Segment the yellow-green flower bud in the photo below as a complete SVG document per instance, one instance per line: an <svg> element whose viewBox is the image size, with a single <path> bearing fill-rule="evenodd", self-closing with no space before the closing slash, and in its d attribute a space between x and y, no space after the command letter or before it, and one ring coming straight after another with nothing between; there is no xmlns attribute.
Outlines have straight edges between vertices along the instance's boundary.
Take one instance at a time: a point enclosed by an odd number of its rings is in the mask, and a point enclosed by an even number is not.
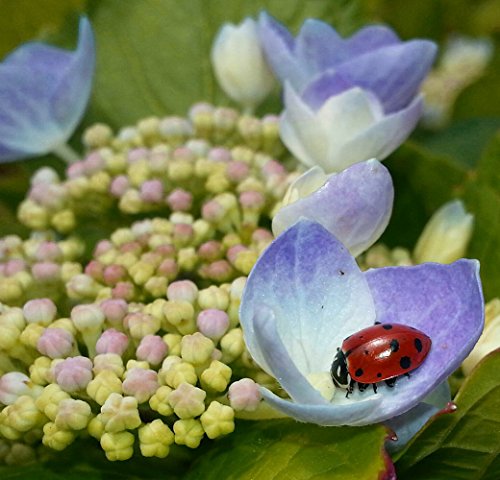
<svg viewBox="0 0 500 480"><path fill-rule="evenodd" d="M27 395L21 395L8 409L8 425L16 430L20 432L26 432L40 425L43 421L44 417L37 407L33 398Z"/></svg>
<svg viewBox="0 0 500 480"><path fill-rule="evenodd" d="M100 354L95 356L93 360L94 365L93 370L94 374L97 375L102 372L108 370L112 371L117 377L121 377L126 369L123 364L123 360L120 355L113 353L107 353L105 354Z"/></svg>
<svg viewBox="0 0 500 480"><path fill-rule="evenodd" d="M206 397L206 392L188 383L183 383L171 393L169 394L169 403L173 408L175 413L179 418L184 419L193 418L198 416L205 411L204 401Z"/></svg>
<svg viewBox="0 0 500 480"><path fill-rule="evenodd" d="M171 333L163 336L163 339L165 343L166 343L168 347L168 351L169 355L176 356L180 356L181 352L181 344L182 336L178 334L176 334Z"/></svg>
<svg viewBox="0 0 500 480"><path fill-rule="evenodd" d="M105 146L111 142L113 135L111 128L107 125L102 123L96 123L85 130L83 134L83 142L88 148L92 149L101 147Z"/></svg>
<svg viewBox="0 0 500 480"><path fill-rule="evenodd" d="M102 422L104 423L106 432L114 433L129 429L135 429L141 424L141 420L139 416L137 400L133 397L124 397L117 393L111 393L101 408L101 414Z"/></svg>
<svg viewBox="0 0 500 480"><path fill-rule="evenodd" d="M174 435L168 426L159 419L157 419L152 422L147 424L140 428L138 432L139 436L141 454L146 457L154 457L164 458L168 455L170 446L174 441Z"/></svg>
<svg viewBox="0 0 500 480"><path fill-rule="evenodd" d="M42 325L33 323L26 326L26 327L21 334L19 338L20 342L24 345L36 349L38 341L45 329Z"/></svg>
<svg viewBox="0 0 500 480"><path fill-rule="evenodd" d="M254 251L250 250L243 250L237 254L234 262L234 266L240 271L246 275L248 275L256 262L258 258L258 253Z"/></svg>
<svg viewBox="0 0 500 480"><path fill-rule="evenodd" d="M102 418L101 414L98 414L98 415L94 417L89 421L88 425L87 430L91 436L98 440L100 440L102 436L105 432L104 423L102 422Z"/></svg>
<svg viewBox="0 0 500 480"><path fill-rule="evenodd" d="M22 432L19 431L11 426L10 427L9 416L11 406L7 406L0 411L0 436L6 439L11 440L17 440L21 438Z"/></svg>
<svg viewBox="0 0 500 480"><path fill-rule="evenodd" d="M91 176L89 180L89 186L92 191L97 193L106 194L108 191L111 183L111 179L110 175L106 172L100 171Z"/></svg>
<svg viewBox="0 0 500 480"><path fill-rule="evenodd" d="M126 367L126 371L124 372L124 376L126 376L127 372L132 369L137 368L147 370L151 367L150 366L149 362L145 361L140 361L133 359L131 359L127 361Z"/></svg>
<svg viewBox="0 0 500 480"><path fill-rule="evenodd" d="M149 404L151 408L159 413L164 416L168 416L173 413L173 409L168 402L169 397L173 389L167 386L162 386L157 389L155 393L149 400Z"/></svg>
<svg viewBox="0 0 500 480"><path fill-rule="evenodd" d="M192 164L184 160L175 160L168 163L168 167L167 170L168 176L173 183L180 182L190 179L193 175L194 169Z"/></svg>
<svg viewBox="0 0 500 480"><path fill-rule="evenodd" d="M160 375L161 381L172 388L178 388L181 384L186 383L193 385L196 385L198 378L196 374L195 368L191 363L181 362L174 364L167 369L163 368L159 371Z"/></svg>
<svg viewBox="0 0 500 480"><path fill-rule="evenodd" d="M122 383L115 372L111 370L103 370L96 375L89 383L86 390L88 395L100 405L104 404L109 396L113 393L122 393Z"/></svg>
<svg viewBox="0 0 500 480"><path fill-rule="evenodd" d="M35 401L36 407L48 417L52 421L54 421L58 412L59 404L63 400L71 398L69 394L65 392L56 384L50 384L44 388L41 394Z"/></svg>
<svg viewBox="0 0 500 480"><path fill-rule="evenodd" d="M198 257L194 248L192 247L187 247L185 248L181 248L178 252L178 257L177 259L179 268L183 270L189 271L193 270L197 263Z"/></svg>
<svg viewBox="0 0 500 480"><path fill-rule="evenodd" d="M230 407L222 404L216 401L212 401L206 411L200 416L201 423L208 437L211 439L233 432L235 427L234 422L234 410Z"/></svg>
<svg viewBox="0 0 500 480"><path fill-rule="evenodd" d="M223 392L227 387L229 383L231 377L232 371L230 367L219 361L215 360L211 362L211 363L209 368L203 371L200 377L202 388L207 389L218 392Z"/></svg>
<svg viewBox="0 0 500 480"><path fill-rule="evenodd" d="M210 358L215 347L213 341L199 332L197 332L191 335L187 335L182 338L181 345L181 356L185 361L195 365L200 365L206 362Z"/></svg>
<svg viewBox="0 0 500 480"><path fill-rule="evenodd" d="M234 328L224 335L220 341L220 347L222 351L222 361L225 363L230 363L240 356L245 350L245 345L241 328Z"/></svg>
<svg viewBox="0 0 500 480"><path fill-rule="evenodd" d="M37 455L35 450L31 447L22 443L14 443L9 450L4 453L3 459L6 465L11 466L19 466L28 464L33 463L37 460ZM0 461L2 460L1 447L0 449Z"/></svg>
<svg viewBox="0 0 500 480"><path fill-rule="evenodd" d="M29 368L30 377L33 383L44 386L49 382L47 375L51 368L52 359L43 356L37 358Z"/></svg>
<svg viewBox="0 0 500 480"><path fill-rule="evenodd" d="M43 430L44 436L43 434L42 442L44 445L55 450L60 451L64 450L67 447L74 441L75 437L75 433L71 431L60 429L53 422L49 422L44 425Z"/></svg>
<svg viewBox="0 0 500 480"><path fill-rule="evenodd" d="M132 457L133 453L134 435L128 432L120 432L116 433L104 433L100 440L101 447L102 447L108 460L113 461L122 461L127 460Z"/></svg>
<svg viewBox="0 0 500 480"><path fill-rule="evenodd" d="M135 284L140 285L144 285L154 274L156 268L153 264L146 262L139 261L132 265L129 269L129 273L133 280Z"/></svg>
<svg viewBox="0 0 500 480"><path fill-rule="evenodd" d="M200 421L192 418L188 419L182 419L175 422L173 426L175 443L179 445L185 445L190 448L197 448L199 445L205 433L202 426Z"/></svg>
<svg viewBox="0 0 500 480"><path fill-rule="evenodd" d="M195 314L193 305L187 301L177 300L172 301L167 301L164 305L163 311L166 321L173 326L178 327L181 325L187 325L195 323Z"/></svg>
<svg viewBox="0 0 500 480"><path fill-rule="evenodd" d="M68 233L72 231L76 226L76 222L75 215L73 211L69 209L65 209L56 213L51 217L50 222L53 227L60 233Z"/></svg>
<svg viewBox="0 0 500 480"><path fill-rule="evenodd" d="M228 307L229 303L229 294L225 290L213 285L209 287L200 291L198 297L198 303L199 307L203 310L208 309L217 309L225 311Z"/></svg>
<svg viewBox="0 0 500 480"><path fill-rule="evenodd" d="M151 173L150 168L146 159L142 159L135 162L128 167L127 171L127 175L132 186L138 187L147 180L149 179Z"/></svg>
<svg viewBox="0 0 500 480"><path fill-rule="evenodd" d="M148 279L144 285L144 289L153 297L159 297L165 295L166 290L168 285L168 279L164 277L158 276L153 276Z"/></svg>
<svg viewBox="0 0 500 480"><path fill-rule="evenodd" d="M91 409L89 404L81 400L71 399L62 400L59 404L59 409L55 419L55 424L59 429L66 430L81 430L87 427L87 425L91 417Z"/></svg>
<svg viewBox="0 0 500 480"><path fill-rule="evenodd" d="M22 202L19 207L17 215L20 222L25 225L29 228L35 230L46 230L48 226L49 215L47 209L36 203L32 200L28 199Z"/></svg>

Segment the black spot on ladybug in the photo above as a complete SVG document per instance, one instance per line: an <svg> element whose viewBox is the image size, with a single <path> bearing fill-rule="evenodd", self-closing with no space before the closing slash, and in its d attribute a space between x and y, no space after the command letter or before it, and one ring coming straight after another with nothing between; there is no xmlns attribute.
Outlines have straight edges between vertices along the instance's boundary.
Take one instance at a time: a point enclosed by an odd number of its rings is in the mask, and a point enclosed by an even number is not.
<svg viewBox="0 0 500 480"><path fill-rule="evenodd" d="M364 355L368 355L369 353L369 351L368 350L364 350Z"/></svg>
<svg viewBox="0 0 500 480"><path fill-rule="evenodd" d="M352 350L347 350L344 354L345 357L348 357L352 352Z"/></svg>
<svg viewBox="0 0 500 480"><path fill-rule="evenodd" d="M393 338L390 342L390 348L393 353L398 351L399 349L399 344L398 340L394 339Z"/></svg>
<svg viewBox="0 0 500 480"><path fill-rule="evenodd" d="M377 373L377 378L381 378L382 377L382 373L378 372L380 373Z"/></svg>
<svg viewBox="0 0 500 480"><path fill-rule="evenodd" d="M362 335L357 338L362 339L365 337Z"/></svg>
<svg viewBox="0 0 500 480"><path fill-rule="evenodd" d="M422 351L423 346L421 340L417 338L414 339L414 344L417 351L420 352Z"/></svg>
<svg viewBox="0 0 500 480"><path fill-rule="evenodd" d="M402 369L408 369L411 365L411 361L410 357L406 356L402 356L404 357L401 357L400 362L399 362Z"/></svg>
<svg viewBox="0 0 500 480"><path fill-rule="evenodd" d="M361 368L358 368L355 373L355 376L358 377L362 376L364 372L363 371Z"/></svg>
<svg viewBox="0 0 500 480"><path fill-rule="evenodd" d="M341 270L339 270L339 274L342 276L345 275L345 272Z"/></svg>
<svg viewBox="0 0 500 480"><path fill-rule="evenodd" d="M391 324L386 324L382 326L383 329L388 330L392 329L393 328Z"/></svg>

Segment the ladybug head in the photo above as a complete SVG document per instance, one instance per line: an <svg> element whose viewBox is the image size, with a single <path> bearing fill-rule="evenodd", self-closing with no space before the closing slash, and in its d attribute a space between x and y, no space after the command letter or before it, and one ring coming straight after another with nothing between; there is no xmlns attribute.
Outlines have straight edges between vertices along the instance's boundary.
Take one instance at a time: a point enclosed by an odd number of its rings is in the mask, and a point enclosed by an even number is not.
<svg viewBox="0 0 500 480"><path fill-rule="evenodd" d="M341 388L348 388L351 381L347 366L346 358L343 352L337 347L337 353L332 364L331 369L331 374L333 381L335 385Z"/></svg>

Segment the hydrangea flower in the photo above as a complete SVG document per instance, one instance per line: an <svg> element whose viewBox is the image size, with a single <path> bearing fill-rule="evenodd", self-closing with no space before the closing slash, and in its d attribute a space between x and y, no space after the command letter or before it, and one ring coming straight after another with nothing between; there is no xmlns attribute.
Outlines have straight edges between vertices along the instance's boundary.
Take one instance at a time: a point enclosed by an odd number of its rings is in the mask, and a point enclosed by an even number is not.
<svg viewBox="0 0 500 480"><path fill-rule="evenodd" d="M378 239L385 229L391 216L394 194L392 179L388 170L375 159L353 165L340 173L328 175L319 167L313 167L297 179L291 186L284 201L284 205L274 216L272 226L274 235L277 236L293 224L301 217L317 221L339 239L349 250L353 256L357 256L368 248Z"/></svg>
<svg viewBox="0 0 500 480"><path fill-rule="evenodd" d="M276 239L258 260L248 279L242 299L240 315L247 346L254 360L266 371L277 379L291 399L283 399L261 386L262 397L272 406L297 420L325 425L363 425L385 421L409 411L446 380L473 348L483 328L484 307L477 261L462 259L450 265L426 264L413 267L391 267L361 271L345 247L330 233L319 224L309 220L300 220ZM347 399L343 390L334 391L329 377L332 361L344 338L361 329L373 325L375 321L408 325L424 331L433 341L430 352L422 365L408 377L400 378L393 389L381 383L376 394L370 388L361 393L357 388Z"/></svg>
<svg viewBox="0 0 500 480"><path fill-rule="evenodd" d="M422 113L422 97L418 95L419 88L435 57L436 47L433 42L423 40L401 41L392 30L381 26L364 28L348 39L342 39L328 24L315 20L307 20L295 40L285 28L266 13L262 13L259 22L261 39L269 62L278 78L285 84L285 106L280 125L281 136L287 147L307 166L319 165L327 172L338 171L354 163L372 158L384 159L404 141L416 125Z"/></svg>
<svg viewBox="0 0 500 480"><path fill-rule="evenodd" d="M74 160L75 154L65 144L81 119L90 96L92 81L95 65L95 54L94 37L90 23L85 17L80 20L78 45L74 53L37 42L27 43L8 55L0 65L0 163L54 152L66 160Z"/></svg>

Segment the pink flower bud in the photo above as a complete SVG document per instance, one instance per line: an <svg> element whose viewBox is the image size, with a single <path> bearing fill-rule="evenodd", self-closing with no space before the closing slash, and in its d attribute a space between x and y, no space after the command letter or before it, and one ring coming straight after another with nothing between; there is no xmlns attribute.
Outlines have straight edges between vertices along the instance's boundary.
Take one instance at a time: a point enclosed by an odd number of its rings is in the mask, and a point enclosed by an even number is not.
<svg viewBox="0 0 500 480"><path fill-rule="evenodd" d="M133 396L137 399L138 403L142 403L148 400L156 391L159 387L157 372L149 369L133 368L126 372L124 381L122 387L124 394Z"/></svg>
<svg viewBox="0 0 500 480"><path fill-rule="evenodd" d="M159 180L155 179L143 182L140 188L140 196L143 201L153 203L160 203L163 199L164 194L164 190L163 183Z"/></svg>
<svg viewBox="0 0 500 480"><path fill-rule="evenodd" d="M46 282L54 282L60 279L61 268L59 264L52 262L39 262L32 265L31 272L34 279L39 281Z"/></svg>
<svg viewBox="0 0 500 480"><path fill-rule="evenodd" d="M187 211L191 209L192 203L193 198L191 193L182 189L178 188L171 192L168 196L166 201L170 208L174 211Z"/></svg>
<svg viewBox="0 0 500 480"><path fill-rule="evenodd" d="M194 231L192 225L185 223L178 223L174 225L173 231L173 235L174 243L179 242L185 244L192 239L194 235Z"/></svg>
<svg viewBox="0 0 500 480"><path fill-rule="evenodd" d="M226 213L226 209L219 203L215 200L210 200L202 205L202 218L210 222L211 221L217 221L222 219Z"/></svg>
<svg viewBox="0 0 500 480"><path fill-rule="evenodd" d="M240 182L246 178L249 175L250 169L249 165L245 162L241 161L232 161L227 164L226 170L226 174L228 179L234 182Z"/></svg>
<svg viewBox="0 0 500 480"><path fill-rule="evenodd" d="M262 172L266 178L267 177L274 175L285 175L286 171L283 165L275 160L271 158L262 168Z"/></svg>
<svg viewBox="0 0 500 480"><path fill-rule="evenodd" d="M215 240L211 240L202 244L198 249L198 255L202 260L209 261L213 261L221 258L223 252L223 248L221 243Z"/></svg>
<svg viewBox="0 0 500 480"><path fill-rule="evenodd" d="M53 359L59 358L63 358L71 354L74 346L74 340L73 336L69 331L59 328L46 328L38 340L37 344L37 348L40 353Z"/></svg>
<svg viewBox="0 0 500 480"><path fill-rule="evenodd" d="M112 295L114 299L122 299L127 301L131 301L134 299L135 291L134 285L130 282L118 282L112 290Z"/></svg>
<svg viewBox="0 0 500 480"><path fill-rule="evenodd" d="M136 356L138 360L146 361L150 364L154 366L159 365L163 360L166 356L168 352L168 348L166 344L160 336L154 335L146 335L141 341L136 351Z"/></svg>
<svg viewBox="0 0 500 480"><path fill-rule="evenodd" d="M259 244L262 243L268 243L274 240L274 238L271 232L267 230L262 228L258 228L253 232L252 237L252 241Z"/></svg>
<svg viewBox="0 0 500 480"><path fill-rule="evenodd" d="M228 393L228 397L232 408L237 411L245 410L248 411L252 411L256 410L261 400L261 396L258 384L249 378L244 378L231 384Z"/></svg>
<svg viewBox="0 0 500 480"><path fill-rule="evenodd" d="M67 392L74 392L85 389L92 378L92 363L89 358L81 356L68 358L56 364L53 370L53 374L56 382L61 388Z"/></svg>
<svg viewBox="0 0 500 480"><path fill-rule="evenodd" d="M243 245L239 244L233 246L229 248L226 254L227 258L233 265L236 260L237 257L240 252L248 250L248 248Z"/></svg>
<svg viewBox="0 0 500 480"><path fill-rule="evenodd" d="M232 276L233 270L230 264L225 260L218 260L204 266L203 270L203 274L205 277L216 281L223 282L227 280Z"/></svg>
<svg viewBox="0 0 500 480"><path fill-rule="evenodd" d="M104 169L105 165L105 160L99 152L95 151L89 154L83 162L83 170L86 175L90 176Z"/></svg>
<svg viewBox="0 0 500 480"><path fill-rule="evenodd" d="M129 163L135 163L143 159L147 159L149 156L149 150L145 148L135 148L137 149L130 150L128 153L127 158Z"/></svg>
<svg viewBox="0 0 500 480"><path fill-rule="evenodd" d="M125 334L114 329L108 329L103 332L98 340L96 344L96 350L97 354L101 354L112 353L117 354L121 356L126 350L128 346L129 340Z"/></svg>
<svg viewBox="0 0 500 480"><path fill-rule="evenodd" d="M106 285L111 286L116 285L118 282L123 281L127 278L127 270L121 265L113 264L105 267L103 274L103 280Z"/></svg>
<svg viewBox="0 0 500 480"><path fill-rule="evenodd" d="M199 312L197 319L197 325L200 332L207 337L215 341L221 338L229 328L230 322L229 318L226 312L216 309L207 309Z"/></svg>
<svg viewBox="0 0 500 480"><path fill-rule="evenodd" d="M96 260L91 260L86 266L84 271L86 275L91 276L94 280L98 281L102 281L103 277L103 275L104 265L98 261Z"/></svg>
<svg viewBox="0 0 500 480"><path fill-rule="evenodd" d="M130 241L132 242L127 242L120 246L119 250L123 253L132 253L139 256L142 251L142 247L141 244L137 241Z"/></svg>
<svg viewBox="0 0 500 480"><path fill-rule="evenodd" d="M261 209L265 204L265 199L264 195L260 192L254 191L244 191L239 196L239 201L242 207L244 208L257 209Z"/></svg>
<svg viewBox="0 0 500 480"><path fill-rule="evenodd" d="M187 301L193 304L198 295L198 288L192 281L188 280L180 280L171 283L167 289L167 296L168 300L174 300Z"/></svg>
<svg viewBox="0 0 500 480"><path fill-rule="evenodd" d="M77 162L70 164L66 170L66 174L68 178L72 179L83 176L84 174L85 166L83 161L77 161Z"/></svg>
<svg viewBox="0 0 500 480"><path fill-rule="evenodd" d="M174 246L170 244L163 244L156 247L154 251L160 254L164 258L171 258L175 257L176 253L176 250Z"/></svg>
<svg viewBox="0 0 500 480"><path fill-rule="evenodd" d="M213 114L214 110L214 108L211 104L204 102L200 102L191 106L188 115L192 122L193 121L195 120L197 116L202 115L209 114Z"/></svg>
<svg viewBox="0 0 500 480"><path fill-rule="evenodd" d="M128 312L128 305L124 300L120 299L109 299L104 301L99 305L106 318L109 323L113 325L121 325L124 318Z"/></svg>
<svg viewBox="0 0 500 480"><path fill-rule="evenodd" d="M130 188L130 183L128 177L124 175L119 175L113 179L110 185L109 190L111 194L115 197L119 198L124 195L124 193Z"/></svg>
<svg viewBox="0 0 500 480"><path fill-rule="evenodd" d="M183 160L189 162L193 162L196 158L196 156L192 150L186 147L179 147L174 150L173 155L173 159L176 160Z"/></svg>
<svg viewBox="0 0 500 480"><path fill-rule="evenodd" d="M35 258L39 261L56 261L61 259L63 254L59 246L54 242L47 241L41 243L38 247L35 253Z"/></svg>
<svg viewBox="0 0 500 480"><path fill-rule="evenodd" d="M113 249L115 247L114 246L111 241L107 240L102 240L97 243L93 253L94 257L97 257Z"/></svg>
<svg viewBox="0 0 500 480"><path fill-rule="evenodd" d="M4 275L7 276L12 276L21 271L27 270L26 269L26 262L22 259L12 259L8 261L7 261L4 267Z"/></svg>
<svg viewBox="0 0 500 480"><path fill-rule="evenodd" d="M229 162L231 159L231 153L228 149L221 147L216 147L211 149L208 153L207 158L212 161L219 162Z"/></svg>
<svg viewBox="0 0 500 480"><path fill-rule="evenodd" d="M157 269L157 274L166 277L170 279L174 279L177 275L179 270L177 263L174 259L167 258L161 262Z"/></svg>
<svg viewBox="0 0 500 480"><path fill-rule="evenodd" d="M57 313L57 309L53 301L47 298L43 298L41 299L34 299L29 301L24 304L23 309L23 314L25 318L28 323L38 323L43 325L47 325L51 323L55 318Z"/></svg>
<svg viewBox="0 0 500 480"><path fill-rule="evenodd" d="M7 405L13 404L17 398L23 395L30 395L31 391L29 386L30 378L21 372L10 372L0 376L0 403Z"/></svg>

